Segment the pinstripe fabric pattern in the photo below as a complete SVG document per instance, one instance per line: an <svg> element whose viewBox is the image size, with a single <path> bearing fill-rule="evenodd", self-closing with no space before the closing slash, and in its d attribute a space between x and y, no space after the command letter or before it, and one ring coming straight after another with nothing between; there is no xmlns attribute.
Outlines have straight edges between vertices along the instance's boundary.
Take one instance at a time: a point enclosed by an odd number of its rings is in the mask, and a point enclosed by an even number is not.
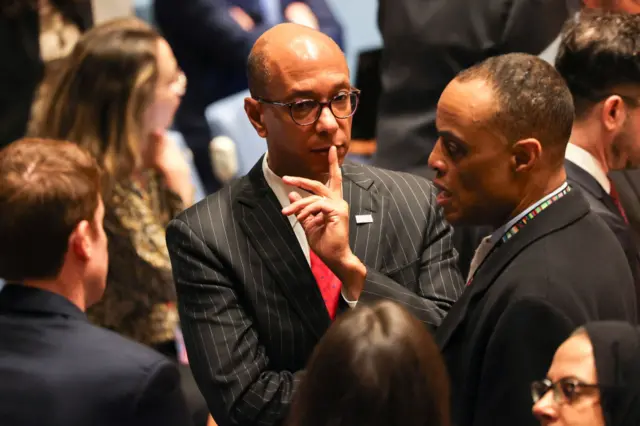
<svg viewBox="0 0 640 426"><path fill-rule="evenodd" d="M280 213L281 206L267 185L259 162L248 175L185 211L171 222L167 230L167 239L177 289L182 326L193 372L214 417L220 426L235 425L278 425L288 406L311 351L331 323L322 297L288 220ZM350 244L354 252L368 267L367 279L359 304L382 298L392 299L404 305L427 324L437 326L462 291L463 283L456 266L457 256L451 242L451 230L435 203L435 190L429 182L418 177L359 165L345 164L343 168L344 196L350 206ZM356 214L372 214L373 223L355 224Z"/></svg>

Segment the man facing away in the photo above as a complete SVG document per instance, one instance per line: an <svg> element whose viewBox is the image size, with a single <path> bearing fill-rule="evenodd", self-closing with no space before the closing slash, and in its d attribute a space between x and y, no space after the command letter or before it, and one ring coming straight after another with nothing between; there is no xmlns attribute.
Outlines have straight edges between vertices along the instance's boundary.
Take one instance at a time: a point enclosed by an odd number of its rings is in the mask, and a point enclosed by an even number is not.
<svg viewBox="0 0 640 426"><path fill-rule="evenodd" d="M574 113L571 95L562 78L550 64L534 56L523 54L510 54L491 58L462 72L447 87L439 100L436 123L440 136L428 163L438 172L434 182L440 190L438 201L452 224L490 225L495 231L483 240L472 261L466 289L436 333L451 376L453 417L457 426L485 425L492 426L532 425L536 422L531 413L530 383L538 377L544 377L556 349L576 327L590 320L609 319L636 321L636 306L632 275L623 251L610 229L593 213L580 193L567 185L563 161Z"/></svg>
<svg viewBox="0 0 640 426"><path fill-rule="evenodd" d="M0 154L0 276L9 282L0 294L0 424L8 426L53 426L190 425L191 421L179 385L179 375L176 367L159 353L89 323L85 313L86 308L100 299L104 291L108 266L107 241L103 226L104 208L101 198L101 173L91 155L73 143L38 139L25 139L6 146Z"/></svg>
<svg viewBox="0 0 640 426"><path fill-rule="evenodd" d="M637 168L640 164L640 44L640 15L620 13L583 12L577 20L569 22L562 35L562 40L556 60L556 67L567 83L573 97L576 114L570 141L567 147L565 165L569 182L576 187L581 189L592 210L602 218L616 235L626 253L638 290L640 282L638 248L634 241L626 213L620 202L615 185L608 176L611 171Z"/></svg>
<svg viewBox="0 0 640 426"><path fill-rule="evenodd" d="M351 139L351 118L357 107L359 91L351 86L346 59L337 44L319 31L293 24L281 24L264 33L254 46L247 65L252 98L245 99L245 110L258 135L266 139L268 151L248 175L182 213L168 225L167 238L178 295L180 316L191 367L218 425L277 425L283 420L313 348L339 312L357 304L386 299L397 301L433 329L438 326L461 290L462 282L455 265L457 257L451 243L451 230L435 201L436 190L429 181L409 175L343 162Z"/></svg>

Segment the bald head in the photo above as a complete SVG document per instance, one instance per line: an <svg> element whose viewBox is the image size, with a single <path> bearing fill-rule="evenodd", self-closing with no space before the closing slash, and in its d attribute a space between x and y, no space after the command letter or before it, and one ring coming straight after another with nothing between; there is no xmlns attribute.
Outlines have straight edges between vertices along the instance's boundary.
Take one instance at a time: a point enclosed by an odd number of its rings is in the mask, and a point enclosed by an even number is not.
<svg viewBox="0 0 640 426"><path fill-rule="evenodd" d="M255 98L261 97L267 98L270 84L272 80L283 73L283 69L292 67L299 63L322 60L336 61L343 61L346 69L346 60L339 46L328 36L314 29L301 25L290 23L282 23L265 32L255 43L250 53L248 60L247 72L250 94Z"/></svg>

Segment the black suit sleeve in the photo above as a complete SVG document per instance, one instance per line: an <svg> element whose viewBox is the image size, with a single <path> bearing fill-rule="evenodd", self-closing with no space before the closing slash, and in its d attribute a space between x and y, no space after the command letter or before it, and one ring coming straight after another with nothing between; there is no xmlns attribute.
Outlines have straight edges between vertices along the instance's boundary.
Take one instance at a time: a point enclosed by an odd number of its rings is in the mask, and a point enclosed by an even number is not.
<svg viewBox="0 0 640 426"><path fill-rule="evenodd" d="M167 240L178 295L180 318L191 367L198 385L206 400L212 415L218 425L223 426L252 424L269 425L279 424L286 412L303 372L276 371L272 369L264 347L260 343L258 333L251 318L244 310L241 300L223 263L193 231L185 222L175 218L167 227Z"/></svg>
<svg viewBox="0 0 640 426"><path fill-rule="evenodd" d="M623 249L631 270L635 289L637 306L640 306L640 255L634 240L631 228L626 224L622 218L611 213L607 211L607 213L599 215L607 224L610 229L612 230Z"/></svg>
<svg viewBox="0 0 640 426"><path fill-rule="evenodd" d="M192 423L180 385L180 377L176 366L168 361L162 360L155 365L141 386L138 394L139 398L136 404L134 418L132 424L140 426L190 426Z"/></svg>
<svg viewBox="0 0 640 426"><path fill-rule="evenodd" d="M500 318L488 344L484 357L484 363L479 381L473 426L522 426L538 424L531 412L533 404L530 391L530 384L535 380L539 380L545 377L557 348L573 331L578 324L575 324L561 312L542 300L532 299L524 299L516 302L509 306Z"/></svg>
<svg viewBox="0 0 640 426"><path fill-rule="evenodd" d="M414 264L408 264L397 270L383 274L367 267L367 275L364 288L360 300L365 303L371 302L381 298L393 300L401 304L423 322L435 328L439 326L444 317L463 291L463 282L457 267L458 257L453 245L452 238L453 231L450 225L445 221L442 209L433 207L426 210L431 213L427 218L418 266L417 279L413 279ZM436 206L434 189L426 188L429 192L428 205Z"/></svg>

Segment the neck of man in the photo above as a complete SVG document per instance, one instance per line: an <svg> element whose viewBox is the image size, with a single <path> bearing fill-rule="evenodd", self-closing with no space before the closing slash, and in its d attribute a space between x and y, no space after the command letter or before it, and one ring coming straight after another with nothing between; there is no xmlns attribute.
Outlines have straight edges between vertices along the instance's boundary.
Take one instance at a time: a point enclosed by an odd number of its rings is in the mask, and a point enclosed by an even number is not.
<svg viewBox="0 0 640 426"><path fill-rule="evenodd" d="M523 194L516 206L512 211L508 218L496 226L496 229L505 224L510 220L516 217L527 209L558 189L566 180L566 173L564 167L560 167L551 174L546 174L538 179L532 179L525 185Z"/></svg>
<svg viewBox="0 0 640 426"><path fill-rule="evenodd" d="M47 280L25 280L21 283L26 286L45 290L59 295L64 297L78 307L82 312L86 312L86 296L83 283L81 279L72 277L63 271L55 279Z"/></svg>
<svg viewBox="0 0 640 426"><path fill-rule="evenodd" d="M570 143L583 149L593 156L603 171L607 174L610 172L611 168L607 159L605 147L609 142L602 133L598 122L587 120L583 120L581 121L576 121L573 126L570 141Z"/></svg>

